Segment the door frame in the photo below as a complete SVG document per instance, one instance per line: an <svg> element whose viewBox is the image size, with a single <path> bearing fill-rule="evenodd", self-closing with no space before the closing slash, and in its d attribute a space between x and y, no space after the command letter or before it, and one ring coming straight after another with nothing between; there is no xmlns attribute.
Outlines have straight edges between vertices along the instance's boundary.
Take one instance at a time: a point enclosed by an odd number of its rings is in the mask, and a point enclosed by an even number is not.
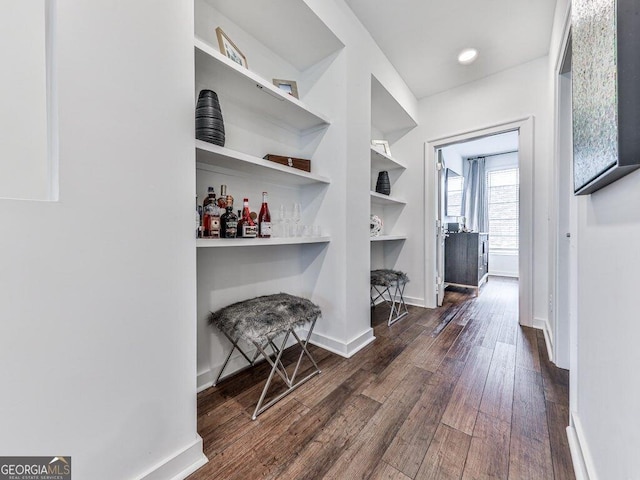
<svg viewBox="0 0 640 480"><path fill-rule="evenodd" d="M569 5L564 15L564 22L553 72L554 76L554 156L551 174L552 197L550 204L550 242L549 269L550 291L552 295L550 302L550 317L553 322L553 335L552 348L549 354L552 360L562 368L568 368L572 371L571 382L577 381L576 367L574 358L577 354L576 334L577 308L574 297L569 300L569 319L563 319L558 317L558 299L561 294L571 297L570 292L560 291L560 284L559 277L560 273L558 253L561 229L568 229L571 235L571 242L576 248L578 240L577 235L576 215L577 203L572 191L570 202L574 207L567 206L570 212L569 225L561 226L559 222L560 196L560 166L562 146L563 128L560 122L562 103L562 94L561 90L562 72L568 45L571 37L571 10ZM570 259L568 270L569 279L567 283L577 282L577 270L576 259ZM560 322L569 322L569 332L567 339L558 333L561 327ZM575 392L577 388L575 384L571 390Z"/></svg>
<svg viewBox="0 0 640 480"><path fill-rule="evenodd" d="M438 138L425 142L425 193L424 197L425 205L425 300L428 307L434 308L436 304L436 292L435 283L438 274L436 264L437 244L436 214L438 189L436 184L437 178L437 150L450 145L502 133L513 131L519 131L519 145L518 150L520 175L519 224L519 323L524 326L533 326L533 185L534 163L534 115L524 117L480 128Z"/></svg>
<svg viewBox="0 0 640 480"><path fill-rule="evenodd" d="M443 213L446 203L443 196L446 195L445 182L446 175L442 149L437 149L435 153L436 157L436 187L437 191L436 208L436 294L436 304L438 307L442 306L445 294L444 271L444 245L445 239L448 235L445 232L445 227L443 221Z"/></svg>

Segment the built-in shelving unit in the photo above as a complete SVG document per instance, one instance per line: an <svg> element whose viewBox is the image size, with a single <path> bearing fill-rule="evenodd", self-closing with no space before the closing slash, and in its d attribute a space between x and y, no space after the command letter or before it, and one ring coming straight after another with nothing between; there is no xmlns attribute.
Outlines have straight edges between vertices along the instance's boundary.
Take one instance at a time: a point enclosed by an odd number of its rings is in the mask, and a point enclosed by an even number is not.
<svg viewBox="0 0 640 480"><path fill-rule="evenodd" d="M371 167L372 171L379 171L399 169L406 170L406 166L391 156L377 150L373 147L371 147Z"/></svg>
<svg viewBox="0 0 640 480"><path fill-rule="evenodd" d="M408 165L392 155L395 151L394 143L409 131L416 126L416 122L407 111L389 91L372 74L371 81L371 140L385 140L389 143L391 152L378 150L375 146L370 146L370 179L371 183L370 200L370 213L382 219L382 230L380 236L370 237L370 269L386 268L407 270L397 264L408 239L406 234L407 222L402 218L408 201L395 195L403 196L397 182L401 183ZM387 171L391 186L390 195L384 195L374 191L380 171Z"/></svg>
<svg viewBox="0 0 640 480"><path fill-rule="evenodd" d="M379 205L384 206L394 205L399 206L406 205L406 201L390 196L371 191L370 193L371 199L371 203L375 205Z"/></svg>
<svg viewBox="0 0 640 480"><path fill-rule="evenodd" d="M339 160L335 157L332 139L337 133L330 129L330 118L321 110L335 111L332 75L342 74L333 62L344 45L324 22L306 3L287 0L271 0L267 9L259 1L235 2L231 0L194 0L194 23L195 97L205 88L217 93L224 124L225 139L224 147L195 139L196 163L196 191L200 206L209 186L219 195L221 185L226 185L226 192L234 198L234 213L242 207L243 198L248 198L250 209L259 211L263 191L267 191L272 222L278 222L282 205L286 220L293 220L293 205L300 205L300 225L321 225L324 235L311 237L210 239L197 239L198 343L198 388L213 382L214 374L224 361L230 347L220 334L207 325L208 312L241 299L283 291L308 297L319 303L335 288L331 276L323 275L325 257L333 254L330 248L331 232L338 230L331 210L335 208L330 173L334 171ZM248 68L236 63L220 52L215 30L220 27L247 59ZM265 153L311 160L311 173L264 159ZM299 99L272 84L274 77L297 81ZM235 357L231 359L232 368L242 368L244 363ZM209 342L211 336L220 338Z"/></svg>
<svg viewBox="0 0 640 480"><path fill-rule="evenodd" d="M378 236L372 237L370 238L371 242L375 242L392 241L406 240L408 236L404 235L380 235Z"/></svg>
<svg viewBox="0 0 640 480"><path fill-rule="evenodd" d="M265 246L288 245L296 245L318 243L328 243L332 239L328 236L322 236L320 237L300 237L278 238L258 238L252 239L246 238L224 239L198 239L196 243L197 248L205 248L254 247Z"/></svg>
<svg viewBox="0 0 640 480"><path fill-rule="evenodd" d="M326 177L283 165L254 156L202 141L196 140L196 162L229 169L269 180L293 185L324 184L330 184L330 179Z"/></svg>
<svg viewBox="0 0 640 480"><path fill-rule="evenodd" d="M328 118L299 100L279 89L269 82L250 70L234 62L219 52L216 47L208 44L201 39L195 38L195 60L196 70L205 75L215 85L217 90L224 91L226 99L259 115L269 117L281 123L302 131L316 127L327 126L330 122Z"/></svg>

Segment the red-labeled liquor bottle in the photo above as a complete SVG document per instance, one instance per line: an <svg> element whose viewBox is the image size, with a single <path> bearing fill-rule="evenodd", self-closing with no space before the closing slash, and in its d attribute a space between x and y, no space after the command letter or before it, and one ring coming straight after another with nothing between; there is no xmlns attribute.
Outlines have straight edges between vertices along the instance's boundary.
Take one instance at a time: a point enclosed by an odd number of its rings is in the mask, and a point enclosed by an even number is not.
<svg viewBox="0 0 640 480"><path fill-rule="evenodd" d="M221 229L220 233L222 238L236 238L237 234L238 221L238 217L233 212L233 197L230 195L226 195L226 212L221 217Z"/></svg>
<svg viewBox="0 0 640 480"><path fill-rule="evenodd" d="M238 222L238 236L241 236L243 238L256 238L258 233L258 228L256 224L252 218L249 206L248 198L244 198L243 205L242 218Z"/></svg>
<svg viewBox="0 0 640 480"><path fill-rule="evenodd" d="M263 200L258 219L259 233L260 238L270 238L272 226L271 221L271 217L268 205L268 196L267 192L263 192Z"/></svg>

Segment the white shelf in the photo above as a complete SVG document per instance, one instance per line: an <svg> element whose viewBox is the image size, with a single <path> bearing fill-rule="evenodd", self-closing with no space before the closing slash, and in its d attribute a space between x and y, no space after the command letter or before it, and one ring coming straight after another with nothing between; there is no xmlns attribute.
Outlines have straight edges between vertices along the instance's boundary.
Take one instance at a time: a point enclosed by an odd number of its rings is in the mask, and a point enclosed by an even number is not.
<svg viewBox="0 0 640 480"><path fill-rule="evenodd" d="M323 236L319 237L300 237L278 238L260 238L250 239L246 238L224 239L197 239L196 244L197 248L214 248L237 247L265 246L306 244L319 243L328 243L332 239L328 236Z"/></svg>
<svg viewBox="0 0 640 480"><path fill-rule="evenodd" d="M318 183L329 184L331 179L325 177L283 165L254 156L233 150L196 139L196 161L198 162L234 170L265 179L274 180L280 183L303 185Z"/></svg>
<svg viewBox="0 0 640 480"><path fill-rule="evenodd" d="M370 237L371 242L389 241L398 240L406 240L408 236L404 235L381 235L374 237Z"/></svg>
<svg viewBox="0 0 640 480"><path fill-rule="evenodd" d="M406 169L406 166L401 163L389 155L378 151L373 147L371 147L371 166L373 171L380 171L398 169Z"/></svg>
<svg viewBox="0 0 640 480"><path fill-rule="evenodd" d="M372 191L370 193L371 199L371 203L373 204L385 206L390 205L406 205L406 201L398 199L397 198L385 195Z"/></svg>
<svg viewBox="0 0 640 480"><path fill-rule="evenodd" d="M248 69L241 66L220 53L218 49L198 38L195 38L195 57L196 71L200 82L218 93L224 117L224 102L230 101L256 113L257 115L270 117L281 123L300 131L328 125L330 121L327 117L313 109L294 97L282 91L269 82Z"/></svg>
<svg viewBox="0 0 640 480"><path fill-rule="evenodd" d="M322 61L343 47L343 44L333 32L305 1L269 0L269 2L255 3L233 0L206 0L206 3L214 8L270 50L302 72ZM253 60L253 52L245 52L250 54L249 65ZM242 49L245 45L239 45Z"/></svg>

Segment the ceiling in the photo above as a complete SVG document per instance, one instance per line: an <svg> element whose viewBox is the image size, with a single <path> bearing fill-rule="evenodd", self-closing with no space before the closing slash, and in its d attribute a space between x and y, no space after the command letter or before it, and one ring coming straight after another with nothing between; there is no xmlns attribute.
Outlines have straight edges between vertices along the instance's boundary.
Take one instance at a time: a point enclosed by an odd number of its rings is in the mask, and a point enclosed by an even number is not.
<svg viewBox="0 0 640 480"><path fill-rule="evenodd" d="M503 153L518 151L519 139L518 130L504 133L493 135L474 140L458 143L445 147L446 150L457 153L463 158L482 156L488 156Z"/></svg>
<svg viewBox="0 0 640 480"><path fill-rule="evenodd" d="M417 98L428 96L484 77L543 56L548 53L556 0L345 0L392 63ZM473 64L466 66L458 64L457 56L461 49L471 47L479 49L479 57Z"/></svg>

